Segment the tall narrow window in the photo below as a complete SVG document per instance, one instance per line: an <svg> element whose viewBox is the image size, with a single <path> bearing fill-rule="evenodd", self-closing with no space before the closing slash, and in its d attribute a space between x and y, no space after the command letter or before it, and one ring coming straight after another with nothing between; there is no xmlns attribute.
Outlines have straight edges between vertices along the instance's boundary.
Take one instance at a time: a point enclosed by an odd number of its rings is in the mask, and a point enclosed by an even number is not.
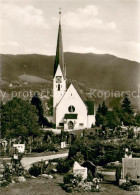
<svg viewBox="0 0 140 195"><path fill-rule="evenodd" d="M58 91L60 91L60 84L58 84Z"/></svg>

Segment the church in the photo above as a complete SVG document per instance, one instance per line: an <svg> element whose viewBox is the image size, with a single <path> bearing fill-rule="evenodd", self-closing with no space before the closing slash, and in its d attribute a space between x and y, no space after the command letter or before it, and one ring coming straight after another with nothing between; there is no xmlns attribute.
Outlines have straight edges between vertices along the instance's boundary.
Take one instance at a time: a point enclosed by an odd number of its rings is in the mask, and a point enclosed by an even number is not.
<svg viewBox="0 0 140 195"><path fill-rule="evenodd" d="M54 65L53 86L53 121L55 129L74 130L90 128L94 125L95 125L95 109L94 102L92 101L88 101L80 91L76 85L72 83L67 88L66 68L65 61L64 63L63 44L62 40L61 19L61 12L59 12L59 17L60 15L59 21L58 36L57 40L56 53Z"/></svg>

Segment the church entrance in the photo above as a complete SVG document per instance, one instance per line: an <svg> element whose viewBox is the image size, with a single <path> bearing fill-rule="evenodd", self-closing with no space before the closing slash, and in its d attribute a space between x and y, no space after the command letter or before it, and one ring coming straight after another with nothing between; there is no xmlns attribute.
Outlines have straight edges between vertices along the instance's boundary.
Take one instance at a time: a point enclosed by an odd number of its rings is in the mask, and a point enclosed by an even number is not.
<svg viewBox="0 0 140 195"><path fill-rule="evenodd" d="M69 121L68 124L68 129L73 129L74 127L74 123L71 121Z"/></svg>

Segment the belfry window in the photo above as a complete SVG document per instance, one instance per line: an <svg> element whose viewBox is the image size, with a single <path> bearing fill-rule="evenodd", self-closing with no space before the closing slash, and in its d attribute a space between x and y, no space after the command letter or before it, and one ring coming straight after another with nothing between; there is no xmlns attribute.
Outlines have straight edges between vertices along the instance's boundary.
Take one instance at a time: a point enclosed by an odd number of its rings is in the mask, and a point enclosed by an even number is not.
<svg viewBox="0 0 140 195"><path fill-rule="evenodd" d="M58 91L60 91L60 84L58 84Z"/></svg>

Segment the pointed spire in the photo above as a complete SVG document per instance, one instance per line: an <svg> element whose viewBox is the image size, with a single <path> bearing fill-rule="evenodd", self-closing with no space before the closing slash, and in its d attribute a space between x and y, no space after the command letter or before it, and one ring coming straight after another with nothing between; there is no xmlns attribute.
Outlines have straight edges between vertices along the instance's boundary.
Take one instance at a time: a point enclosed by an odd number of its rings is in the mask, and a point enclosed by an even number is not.
<svg viewBox="0 0 140 195"><path fill-rule="evenodd" d="M61 8L59 8L59 23L61 26Z"/></svg>
<svg viewBox="0 0 140 195"><path fill-rule="evenodd" d="M59 23L58 36L57 40L56 55L54 65L54 77L57 70L58 65L60 65L64 78L66 78L66 73L64 61L63 48L62 36L61 23L61 7L59 10Z"/></svg>

